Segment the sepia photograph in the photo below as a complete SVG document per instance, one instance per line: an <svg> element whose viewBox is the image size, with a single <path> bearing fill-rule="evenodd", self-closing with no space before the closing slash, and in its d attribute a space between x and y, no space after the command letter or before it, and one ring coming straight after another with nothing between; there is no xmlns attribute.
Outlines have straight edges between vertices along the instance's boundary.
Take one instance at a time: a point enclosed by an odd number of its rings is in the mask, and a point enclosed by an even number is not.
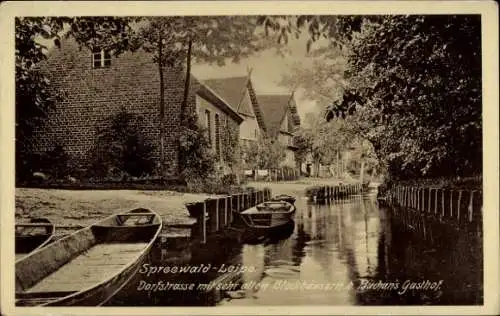
<svg viewBox="0 0 500 316"><path fill-rule="evenodd" d="M2 56L12 61L12 83L11 96L1 102L11 106L13 121L2 129L2 144L10 142L12 163L3 164L2 172L12 165L10 187L2 196L2 261L12 268L2 270L2 309L16 312L61 313L49 307L78 307L127 308L123 313L135 313L138 307L183 313L183 308L198 307L202 313L251 313L255 307L293 315L295 307L355 308L386 314L394 307L416 307L478 308L493 304L498 310L498 300L488 287L487 261L498 271L498 47L498 28L492 41L484 38L486 27L498 27L498 8L491 2L436 11L391 11L373 1L374 10L361 11L362 1L343 11L336 1L315 2L321 11L307 6L279 13L280 1L238 7L238 2L198 3L200 11L192 1L183 1L184 11L167 3L139 3L137 8L108 3L101 12L97 3L80 4L84 11L53 3L52 11L23 11L11 2L2 8L2 22L10 22L12 49Z"/></svg>

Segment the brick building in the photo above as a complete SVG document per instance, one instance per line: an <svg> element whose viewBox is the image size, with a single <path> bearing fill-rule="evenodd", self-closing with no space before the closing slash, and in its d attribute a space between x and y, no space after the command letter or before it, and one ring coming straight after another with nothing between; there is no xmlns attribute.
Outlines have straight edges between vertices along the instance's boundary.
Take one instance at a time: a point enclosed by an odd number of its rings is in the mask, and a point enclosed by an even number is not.
<svg viewBox="0 0 500 316"><path fill-rule="evenodd" d="M61 48L53 48L49 54L48 59L39 66L48 75L52 87L64 95L63 100L51 110L45 123L37 130L36 137L35 152L41 152L53 149L57 145L61 145L74 162L84 167L89 165L96 139L101 129L105 127L110 117L122 110L139 115L142 119L142 132L154 148L153 156L159 165L160 144L159 137L159 80L158 66L152 62L152 56L144 51L127 52L115 58L106 51L93 52L85 48L80 48L74 40L68 39L61 43ZM244 120L228 103L203 83L191 76L191 86L188 101L188 110L197 112L202 123L209 128L213 151L221 152L221 146L225 146L228 133L222 133L221 130L230 130L234 133L239 133L239 125ZM166 69L164 73L165 95L166 132L164 146L167 171L172 176L176 174L177 168L180 108L184 92L184 83L185 71L180 67ZM224 157L219 154L221 164Z"/></svg>
<svg viewBox="0 0 500 316"><path fill-rule="evenodd" d="M250 143L258 140L259 136L265 134L266 130L261 110L257 101L256 94L252 84L250 73L246 76L210 79L203 82L210 87L220 96L230 104L235 111L244 119L239 128L240 147L248 146ZM245 160L244 155L241 159Z"/></svg>
<svg viewBox="0 0 500 316"><path fill-rule="evenodd" d="M286 156L282 166L297 167L295 160L295 153L296 147L294 141L295 132L300 125L300 119L297 111L296 104L293 93L290 95L281 94L265 95L258 95L253 88L250 71L247 76L242 76L225 78L209 79L203 82L210 87L220 96L227 101L233 108L244 120L240 126L240 142L241 146L248 145L250 142L257 141L258 137L262 135L278 140L285 147Z"/></svg>

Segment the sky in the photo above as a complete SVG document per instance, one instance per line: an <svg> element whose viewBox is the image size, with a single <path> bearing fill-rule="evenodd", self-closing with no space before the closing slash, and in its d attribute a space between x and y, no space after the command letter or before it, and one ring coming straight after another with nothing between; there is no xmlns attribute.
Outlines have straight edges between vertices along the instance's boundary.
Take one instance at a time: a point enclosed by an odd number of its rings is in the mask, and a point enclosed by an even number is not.
<svg viewBox="0 0 500 316"><path fill-rule="evenodd" d="M245 76L248 72L247 68L252 68L251 78L253 86L257 94L287 94L291 93L292 88L280 86L279 83L283 75L287 74L292 64L296 62L306 65L313 60L307 56L306 44L309 37L305 32L297 39L294 37L289 40L288 47L288 54L285 56L281 56L276 53L275 48L269 49L248 58L241 59L240 63L228 63L224 66L220 67L215 65L203 64L193 64L192 69L193 74L198 78L202 80L207 79L240 76ZM306 113L318 111L315 101L305 98L302 90L298 88L294 94L298 112L302 121L305 117ZM325 42L320 42L313 44L312 49L325 44Z"/></svg>

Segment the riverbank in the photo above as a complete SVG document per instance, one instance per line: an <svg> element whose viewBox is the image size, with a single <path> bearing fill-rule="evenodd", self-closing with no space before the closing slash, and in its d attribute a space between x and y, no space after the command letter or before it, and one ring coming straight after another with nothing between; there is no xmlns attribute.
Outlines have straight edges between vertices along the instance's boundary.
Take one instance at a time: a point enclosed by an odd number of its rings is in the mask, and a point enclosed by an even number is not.
<svg viewBox="0 0 500 316"><path fill-rule="evenodd" d="M54 189L16 188L16 221L24 222L36 217L46 217L58 226L68 227L59 232L89 225L109 215L139 207L149 208L159 213L165 222L171 225L180 224L192 221L184 204L201 201L207 198L215 198L223 196L221 195L198 193L185 193L173 191L158 190L73 190ZM246 187L252 187L258 190L271 186L273 195L283 194L304 195L306 188L316 185L329 185L357 183L352 179L316 178L303 178L299 180L276 182L253 182L247 183Z"/></svg>
<svg viewBox="0 0 500 316"><path fill-rule="evenodd" d="M261 189L266 187L270 187L273 195L286 194L300 195L304 195L307 188L314 186L334 186L340 184L352 184L359 183L359 180L355 179L321 178L314 178L304 178L297 180L292 181L272 182L249 182L248 185L257 189Z"/></svg>
<svg viewBox="0 0 500 316"><path fill-rule="evenodd" d="M58 226L87 226L109 215L139 207L148 208L158 212L166 223L173 224L178 224L190 219L184 204L203 200L212 197L218 197L218 195L185 193L170 191L111 190L68 190L16 188L16 210L15 214L16 220L22 222L34 217L46 217Z"/></svg>

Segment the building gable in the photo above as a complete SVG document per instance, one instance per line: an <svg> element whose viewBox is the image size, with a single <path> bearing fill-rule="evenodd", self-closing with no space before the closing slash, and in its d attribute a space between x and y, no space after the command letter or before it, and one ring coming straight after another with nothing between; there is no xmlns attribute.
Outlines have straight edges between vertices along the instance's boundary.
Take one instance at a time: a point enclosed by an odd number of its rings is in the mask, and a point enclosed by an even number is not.
<svg viewBox="0 0 500 316"><path fill-rule="evenodd" d="M249 92L247 87L244 91L243 97L239 104L238 109L238 113L246 116L254 118L255 116L254 111L250 97L250 96Z"/></svg>
<svg viewBox="0 0 500 316"><path fill-rule="evenodd" d="M258 95L257 97L263 116L267 130L267 135L273 138L277 137L281 129L282 123L285 116L287 112L288 104L290 97L289 95Z"/></svg>

